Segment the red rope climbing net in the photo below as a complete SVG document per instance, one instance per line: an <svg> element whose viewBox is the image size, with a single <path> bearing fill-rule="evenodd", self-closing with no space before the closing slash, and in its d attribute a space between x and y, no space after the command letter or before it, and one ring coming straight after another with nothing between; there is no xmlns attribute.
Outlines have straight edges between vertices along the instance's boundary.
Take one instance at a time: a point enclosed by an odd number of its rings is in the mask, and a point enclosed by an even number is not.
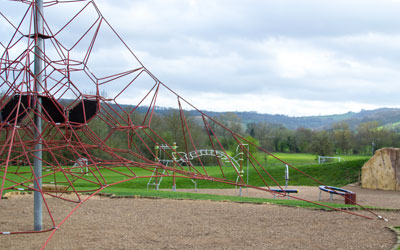
<svg viewBox="0 0 400 250"><path fill-rule="evenodd" d="M0 41L0 115L0 178L1 182L0 199L9 191L33 191L41 194L51 225L41 231L15 231L0 228L0 234L51 232L45 246L57 230L85 201L108 187L123 183L129 183L142 178L152 178L158 187L161 178L172 178L174 184L181 179L213 181L243 187L248 187L274 193L269 186L277 186L283 191L280 195L289 196L258 159L250 147L261 153L277 158L198 109L159 80L142 64L101 13L94 1L45 1L45 14L55 12L43 21L42 33L35 32L35 2L24 0L13 0L19 4L24 3L27 9L17 24L0 12L4 24L12 31L8 40ZM263 187L247 184L243 162L231 157L220 136L221 132L238 146L238 151L247 156L251 173L258 177ZM157 114L159 103L166 100L174 111L174 138L165 138L154 124L169 123ZM62 221L55 221L48 198L77 203ZM205 145L212 153L208 153L217 166L211 171L203 161L201 148ZM43 70L39 73L43 79L38 89L37 76L34 72L34 56L40 56L43 63ZM59 7L65 3L75 4L79 10L72 16ZM43 173L39 177L34 170L35 159L43 162ZM35 50L38 37L44 39L43 51ZM323 185L317 180L289 164L280 160L284 164ZM42 129L37 128L35 117L42 118ZM43 153L40 160L35 154L39 149ZM129 102L137 105L129 106L121 104ZM66 20L52 22L50 18ZM179 150L172 143L177 140ZM83 198L82 193L91 193ZM100 66L99 62L110 62ZM43 187L37 185L40 179ZM41 143L42 149L35 148ZM199 134L203 135L200 143Z"/></svg>

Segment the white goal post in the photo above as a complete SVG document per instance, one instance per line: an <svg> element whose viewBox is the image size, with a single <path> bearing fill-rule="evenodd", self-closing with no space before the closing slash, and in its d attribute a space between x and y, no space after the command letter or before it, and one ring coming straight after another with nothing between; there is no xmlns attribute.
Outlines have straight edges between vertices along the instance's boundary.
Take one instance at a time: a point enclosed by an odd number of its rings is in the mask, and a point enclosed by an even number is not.
<svg viewBox="0 0 400 250"><path fill-rule="evenodd" d="M318 156L318 164L321 164L326 162L328 160L326 159L338 160L339 163L340 161L341 163L342 159L341 157L334 157L322 156Z"/></svg>

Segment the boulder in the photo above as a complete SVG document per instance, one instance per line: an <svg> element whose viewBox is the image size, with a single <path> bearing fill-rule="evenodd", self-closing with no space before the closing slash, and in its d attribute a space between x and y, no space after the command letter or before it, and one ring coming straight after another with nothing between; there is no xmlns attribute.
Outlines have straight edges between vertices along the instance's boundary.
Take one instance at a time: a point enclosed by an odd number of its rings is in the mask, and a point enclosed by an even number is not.
<svg viewBox="0 0 400 250"><path fill-rule="evenodd" d="M383 148L376 151L374 155L371 159L366 162L362 168L361 180L363 188L375 189L388 190L400 190L400 148Z"/></svg>

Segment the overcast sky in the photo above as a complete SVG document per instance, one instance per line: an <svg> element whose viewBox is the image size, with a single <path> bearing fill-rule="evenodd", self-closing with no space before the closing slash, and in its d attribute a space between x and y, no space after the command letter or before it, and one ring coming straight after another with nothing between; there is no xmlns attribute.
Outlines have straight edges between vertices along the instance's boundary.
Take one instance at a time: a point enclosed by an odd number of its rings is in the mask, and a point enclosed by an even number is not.
<svg viewBox="0 0 400 250"><path fill-rule="evenodd" d="M294 116L333 114L382 107L400 107L400 0L249 0L245 1L233 0L96 0L103 14L147 68L161 81L176 91L200 109L218 111L256 111L260 113L283 114Z"/></svg>

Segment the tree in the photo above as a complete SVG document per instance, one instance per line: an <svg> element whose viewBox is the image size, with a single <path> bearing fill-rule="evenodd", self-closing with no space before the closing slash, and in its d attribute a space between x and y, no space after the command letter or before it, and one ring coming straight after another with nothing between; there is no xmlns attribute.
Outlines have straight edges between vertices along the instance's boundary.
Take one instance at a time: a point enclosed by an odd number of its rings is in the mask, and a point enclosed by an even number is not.
<svg viewBox="0 0 400 250"><path fill-rule="evenodd" d="M260 145L259 144L258 140L251 136L248 136L244 138L250 143L248 143L249 145L249 152L253 155L254 155L258 152L258 148L256 148Z"/></svg>
<svg viewBox="0 0 400 250"><path fill-rule="evenodd" d="M248 134L252 137L255 137L255 132L257 128L257 124L255 123L249 123L247 124L246 133Z"/></svg>
<svg viewBox="0 0 400 250"><path fill-rule="evenodd" d="M296 142L297 152L303 152L303 153L307 152L311 152L311 147L310 147L313 135L313 131L310 129L301 127L296 130L294 135L295 137Z"/></svg>
<svg viewBox="0 0 400 250"><path fill-rule="evenodd" d="M356 142L358 145L358 152L364 154L371 154L373 150L373 148L377 141L378 129L379 124L377 121L374 121L370 122L360 123L357 128L357 133L355 138Z"/></svg>
<svg viewBox="0 0 400 250"><path fill-rule="evenodd" d="M231 132L230 131L234 132L240 135L244 135L244 128L241 122L241 120L239 116L232 112L227 112L219 115L216 119L220 123L228 129L226 129L216 123L212 126L214 131L219 137L224 148L233 151L231 150L236 150L237 143L233 137Z"/></svg>
<svg viewBox="0 0 400 250"><path fill-rule="evenodd" d="M263 122L256 123L254 123L248 124L247 130L249 134L250 131L251 132L251 136L258 140L261 147L265 149L270 151L274 151L275 150L273 138L274 140L274 136L272 131L274 126L274 125L267 123Z"/></svg>
<svg viewBox="0 0 400 250"><path fill-rule="evenodd" d="M333 138L336 151L339 154L349 154L352 147L351 141L353 136L348 124L345 122L339 122L332 125L332 136Z"/></svg>
<svg viewBox="0 0 400 250"><path fill-rule="evenodd" d="M312 152L318 155L322 156L326 156L333 155L333 144L331 140L327 131L320 131L316 133L313 135L311 145Z"/></svg>
<svg viewBox="0 0 400 250"><path fill-rule="evenodd" d="M186 151L186 144L189 152L190 151L194 150L189 135L190 130L190 135L197 147L203 147L205 143L206 139L206 133L202 126L198 125L195 121L194 117L185 112L181 115L180 111L171 109L163 118L162 116L163 121L161 126L157 130L160 135L171 145L176 142L179 148L179 151Z"/></svg>

